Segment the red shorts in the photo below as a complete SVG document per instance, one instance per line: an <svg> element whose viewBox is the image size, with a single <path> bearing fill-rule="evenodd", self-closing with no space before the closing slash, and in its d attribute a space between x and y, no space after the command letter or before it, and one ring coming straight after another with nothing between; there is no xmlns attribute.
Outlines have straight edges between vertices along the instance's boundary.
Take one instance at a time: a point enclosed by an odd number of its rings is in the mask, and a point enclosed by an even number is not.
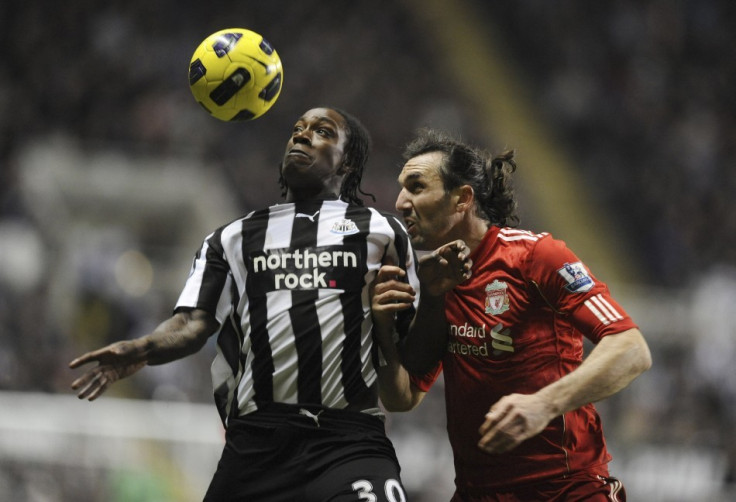
<svg viewBox="0 0 736 502"><path fill-rule="evenodd" d="M582 472L564 478L532 484L528 484L511 489L491 490L486 494L481 495L477 494L469 495L456 491L450 502L523 502L534 501L557 502L626 502L626 494L623 485L618 479Z"/></svg>

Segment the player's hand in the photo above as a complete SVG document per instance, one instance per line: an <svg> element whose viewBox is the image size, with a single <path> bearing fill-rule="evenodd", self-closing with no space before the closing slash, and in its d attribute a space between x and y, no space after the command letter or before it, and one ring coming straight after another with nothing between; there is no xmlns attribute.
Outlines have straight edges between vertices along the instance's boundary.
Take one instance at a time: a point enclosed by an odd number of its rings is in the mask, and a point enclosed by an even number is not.
<svg viewBox="0 0 736 502"><path fill-rule="evenodd" d="M86 353L70 362L69 367L73 369L91 362L98 362L97 366L89 369L71 384L71 388L77 391L78 398L93 401L105 392L110 385L116 381L131 375L147 364L143 358L142 351L134 341L120 341L91 352Z"/></svg>
<svg viewBox="0 0 736 502"><path fill-rule="evenodd" d="M422 290L433 296L440 296L471 277L471 271L473 263L470 257L470 249L463 240L457 240L446 244L420 259L417 273L422 284Z"/></svg>
<svg viewBox="0 0 736 502"><path fill-rule="evenodd" d="M511 394L504 397L492 406L479 430L481 438L478 444L479 448L487 453L494 454L504 453L514 448L524 441L540 433L555 416L550 404L536 395Z"/></svg>
<svg viewBox="0 0 736 502"><path fill-rule="evenodd" d="M416 292L411 285L401 280L407 273L388 259L385 264L379 269L377 276L373 285L372 300L371 306L374 320L375 323L386 326L393 324L396 312L410 308L415 300L416 296Z"/></svg>

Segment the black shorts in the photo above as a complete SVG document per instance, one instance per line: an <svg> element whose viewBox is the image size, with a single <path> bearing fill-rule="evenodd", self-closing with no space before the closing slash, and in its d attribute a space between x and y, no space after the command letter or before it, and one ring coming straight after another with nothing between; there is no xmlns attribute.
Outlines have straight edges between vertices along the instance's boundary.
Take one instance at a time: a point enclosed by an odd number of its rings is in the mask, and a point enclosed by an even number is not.
<svg viewBox="0 0 736 502"><path fill-rule="evenodd" d="M400 477L400 469L393 445L386 435L383 422L380 418L359 412L277 404L266 408L229 421L224 451L204 500L214 502L228 501L283 502L306 501L322 502L327 501L342 502L355 501L398 502L407 501Z"/></svg>

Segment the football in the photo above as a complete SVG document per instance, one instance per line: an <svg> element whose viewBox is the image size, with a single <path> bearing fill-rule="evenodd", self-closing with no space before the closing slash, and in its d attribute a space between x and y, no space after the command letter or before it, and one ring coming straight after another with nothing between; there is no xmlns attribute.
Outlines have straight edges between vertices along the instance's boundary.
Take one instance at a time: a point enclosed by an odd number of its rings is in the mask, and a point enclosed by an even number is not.
<svg viewBox="0 0 736 502"><path fill-rule="evenodd" d="M243 28L232 28L216 32L204 39L194 52L190 61L189 74L190 88L194 97L201 106L214 117L223 121L243 121L255 119L265 113L274 105L280 94L283 81L283 71L280 57L272 45L258 33Z"/></svg>

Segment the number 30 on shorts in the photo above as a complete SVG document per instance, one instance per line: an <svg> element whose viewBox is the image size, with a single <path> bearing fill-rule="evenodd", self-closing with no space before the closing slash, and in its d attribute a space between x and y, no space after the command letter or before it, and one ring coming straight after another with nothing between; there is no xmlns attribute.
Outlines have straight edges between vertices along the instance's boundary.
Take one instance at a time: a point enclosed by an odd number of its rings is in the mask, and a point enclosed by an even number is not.
<svg viewBox="0 0 736 502"><path fill-rule="evenodd" d="M385 481L384 490L388 502L406 502L406 498L403 490L399 482L394 479L389 479ZM378 498L374 493L374 489L372 483L367 480L358 480L352 484L353 491L358 492L360 501L364 500L370 502L377 502Z"/></svg>

